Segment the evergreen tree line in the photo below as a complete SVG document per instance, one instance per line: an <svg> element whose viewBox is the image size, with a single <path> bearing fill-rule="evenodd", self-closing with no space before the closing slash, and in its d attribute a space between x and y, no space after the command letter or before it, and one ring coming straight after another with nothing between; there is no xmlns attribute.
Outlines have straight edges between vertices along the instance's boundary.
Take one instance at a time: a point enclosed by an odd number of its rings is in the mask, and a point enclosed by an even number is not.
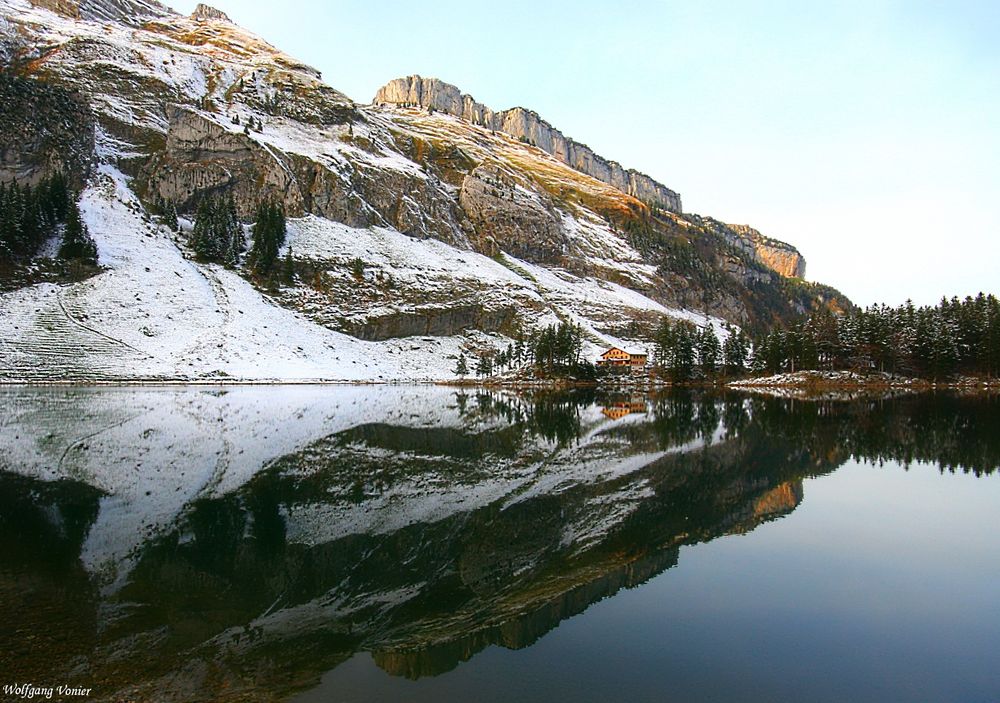
<svg viewBox="0 0 1000 703"><path fill-rule="evenodd" d="M0 183L0 262L8 264L29 260L37 254L41 246L55 234L59 225L64 225L59 253L61 259L78 259L93 263L97 262L97 249L80 215L76 195L71 193L64 175L56 173L41 180L36 186Z"/></svg>
<svg viewBox="0 0 1000 703"><path fill-rule="evenodd" d="M235 205L230 195L220 196L209 195L203 198L199 204L189 242L197 257L203 261L219 263L228 266L236 266L248 248L243 227L237 216ZM258 207L253 228L254 240L245 260L258 274L269 274L274 268L280 249L285 241L287 233L286 217L282 205L271 202L262 202ZM163 213L164 223L176 222L176 212L169 203L158 206ZM293 276L289 269L285 273L286 279ZM288 260L285 268L290 269L292 263Z"/></svg>
<svg viewBox="0 0 1000 703"><path fill-rule="evenodd" d="M491 348L477 354L474 368L470 367L468 359L464 353L460 353L455 370L456 375L464 377L473 370L478 377L490 376L496 373L502 373L506 370L522 366L526 357L522 338L517 344L516 350L514 344L509 344L506 348L499 351Z"/></svg>
<svg viewBox="0 0 1000 703"><path fill-rule="evenodd" d="M180 228L178 218L178 212L175 203L158 195L149 208L153 214L160 217L162 224L166 225L171 231L179 232Z"/></svg>
<svg viewBox="0 0 1000 703"><path fill-rule="evenodd" d="M207 195L201 199L196 212L195 222L188 242L198 258L203 261L219 263L229 266L233 266L238 263L240 255L246 251L246 243L243 229L237 215L234 202L229 194L223 196Z"/></svg>
<svg viewBox="0 0 1000 703"><path fill-rule="evenodd" d="M745 372L750 354L750 340L743 332L727 325L725 342L721 342L711 324L700 327L687 320L676 320L664 317L655 333L653 362L657 369L676 381L685 381L700 377L712 377L718 375L739 375Z"/></svg>
<svg viewBox="0 0 1000 703"><path fill-rule="evenodd" d="M567 372L592 376L594 367L591 363L581 359L583 331L580 326L567 323L560 323L535 330L527 337L519 331L513 343L501 350L489 349L477 355L474 369L470 368L469 361L463 352L459 355L455 370L456 375L463 377L474 371L477 376L488 376L531 363L539 370L547 374Z"/></svg>
<svg viewBox="0 0 1000 703"><path fill-rule="evenodd" d="M513 368L518 368L522 366L527 357L524 351L523 337L516 344L509 344L506 348L499 351L491 348L479 353L476 357L475 366L470 368L468 359L464 353L460 353L455 370L456 375L463 377L467 375L472 371L479 377L488 376Z"/></svg>
<svg viewBox="0 0 1000 703"><path fill-rule="evenodd" d="M910 302L897 307L878 305L839 316L823 309L788 327L774 327L752 343L742 332L727 326L725 341L721 343L711 326L699 327L688 321L664 318L654 335L654 365L676 381L738 375L749 371L756 375L808 370L878 371L936 380L960 374L994 376L1000 371L1000 302L995 296L980 294L975 297L943 299L935 306L916 307Z"/></svg>
<svg viewBox="0 0 1000 703"><path fill-rule="evenodd" d="M536 367L545 371L551 372L561 369L575 370L581 367L581 358L583 334L582 329L579 325L561 322L557 325L549 325L537 332L534 336L532 347L533 360Z"/></svg>
<svg viewBox="0 0 1000 703"><path fill-rule="evenodd" d="M916 307L910 302L897 307L877 305L842 316L835 316L827 311L817 312L787 329L773 329L757 341L751 368L756 373L773 373L802 370L874 370L937 380L958 374L994 376L1000 371L1000 302L995 296L980 294L975 297L943 299L936 305Z"/></svg>

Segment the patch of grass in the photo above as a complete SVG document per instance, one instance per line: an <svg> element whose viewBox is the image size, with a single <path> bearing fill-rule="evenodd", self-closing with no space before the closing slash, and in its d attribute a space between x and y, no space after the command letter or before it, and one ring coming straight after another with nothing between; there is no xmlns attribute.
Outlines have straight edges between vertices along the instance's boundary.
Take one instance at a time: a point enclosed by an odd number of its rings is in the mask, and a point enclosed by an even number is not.
<svg viewBox="0 0 1000 703"><path fill-rule="evenodd" d="M533 275L523 268L515 264L505 255L501 252L499 252L492 257L496 261L510 270L519 276L534 283L539 283Z"/></svg>

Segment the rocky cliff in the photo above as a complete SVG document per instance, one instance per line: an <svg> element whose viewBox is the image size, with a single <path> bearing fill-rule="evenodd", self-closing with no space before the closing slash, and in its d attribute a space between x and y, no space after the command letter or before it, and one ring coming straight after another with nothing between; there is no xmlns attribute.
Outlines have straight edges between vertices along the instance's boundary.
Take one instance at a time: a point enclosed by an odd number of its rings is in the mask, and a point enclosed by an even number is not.
<svg viewBox="0 0 1000 703"><path fill-rule="evenodd" d="M144 22L152 19L168 17L173 12L155 0L30 0L32 5L50 10L56 13L70 18L102 22L118 22L138 26Z"/></svg>
<svg viewBox="0 0 1000 703"><path fill-rule="evenodd" d="M0 142L0 182L16 181L23 184L33 184L43 177L57 171L72 175L76 186L81 186L89 171L95 145L94 120L86 101L78 94L62 87L25 79L0 73Z"/></svg>
<svg viewBox="0 0 1000 703"><path fill-rule="evenodd" d="M502 132L539 148L566 164L647 203L653 203L672 212L682 212L680 195L645 174L622 167L619 163L600 156L586 145L567 137L533 111L520 107L497 111L477 102L469 95L461 93L457 87L436 79L414 75L403 78L394 79L378 90L373 103L419 106L439 111L462 118L476 125Z"/></svg>
<svg viewBox="0 0 1000 703"><path fill-rule="evenodd" d="M806 261L799 251L791 245L765 236L757 230L746 225L728 225L733 231L749 240L752 244L757 258L765 265L786 277L805 279Z"/></svg>
<svg viewBox="0 0 1000 703"><path fill-rule="evenodd" d="M231 21L227 14L215 8L200 2L190 16L195 19L219 20L229 22Z"/></svg>

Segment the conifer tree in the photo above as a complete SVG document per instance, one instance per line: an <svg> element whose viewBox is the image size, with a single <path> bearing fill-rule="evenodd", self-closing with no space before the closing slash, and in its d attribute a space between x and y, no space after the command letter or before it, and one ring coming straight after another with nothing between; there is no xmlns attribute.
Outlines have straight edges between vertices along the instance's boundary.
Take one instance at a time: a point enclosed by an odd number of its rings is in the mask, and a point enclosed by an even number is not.
<svg viewBox="0 0 1000 703"><path fill-rule="evenodd" d="M287 286L292 286L294 283L294 279L295 273L293 255L291 246L287 248L282 270L282 281Z"/></svg>
<svg viewBox="0 0 1000 703"><path fill-rule="evenodd" d="M69 189L66 178L62 172L57 172L46 179L39 185L41 210L48 224L54 224L65 220L69 208L70 200Z"/></svg>
<svg viewBox="0 0 1000 703"><path fill-rule="evenodd" d="M697 340L697 348L698 362L703 373L708 376L714 375L717 369L721 350L721 345L711 325L707 325L699 332Z"/></svg>
<svg viewBox="0 0 1000 703"><path fill-rule="evenodd" d="M258 206L256 222L253 229L254 241L248 258L251 265L258 274L266 274L270 272L277 260L280 249L286 239L287 227L283 207L276 203L264 201Z"/></svg>
<svg viewBox="0 0 1000 703"><path fill-rule="evenodd" d="M231 196L220 198L210 195L203 198L198 206L194 225L189 242L198 259L232 266L238 263L239 257L246 247L241 225L238 219L234 203Z"/></svg>
<svg viewBox="0 0 1000 703"><path fill-rule="evenodd" d="M364 278L365 266L364 262L360 257L356 257L351 262L351 272L354 278L361 282Z"/></svg>
<svg viewBox="0 0 1000 703"><path fill-rule="evenodd" d="M749 354L749 341L744 333L727 324L726 328L727 336L723 346L723 363L726 373L736 375L743 373L746 367Z"/></svg>
<svg viewBox="0 0 1000 703"><path fill-rule="evenodd" d="M246 241L242 226L239 221L234 201L231 194L227 194L222 203L221 223L223 240L226 247L224 258L224 263L229 266L235 266L238 262L240 256L247 250Z"/></svg>
<svg viewBox="0 0 1000 703"><path fill-rule="evenodd" d="M86 226L82 221L79 210L74 198L68 209L62 243L59 250L59 257L63 259L74 259L93 264L97 264L97 249L95 243L91 237Z"/></svg>
<svg viewBox="0 0 1000 703"><path fill-rule="evenodd" d="M690 322L682 321L678 326L673 355L671 372L675 380L686 380L690 378L695 364L695 347L697 334L694 327Z"/></svg>
<svg viewBox="0 0 1000 703"><path fill-rule="evenodd" d="M198 258L207 261L221 261L223 250L222 244L218 237L215 222L217 216L214 197L204 197L199 203L190 239L190 245Z"/></svg>
<svg viewBox="0 0 1000 703"><path fill-rule="evenodd" d="M42 244L55 233L57 225L66 219L69 199L65 179L61 173L56 173L42 179L34 188L29 185L21 186L15 182L8 184L0 183L0 259L7 263L29 259L36 255Z"/></svg>
<svg viewBox="0 0 1000 703"><path fill-rule="evenodd" d="M4 251L9 252L10 261L17 257L21 254L20 200L18 188L16 182L0 191L0 241L3 245Z"/></svg>
<svg viewBox="0 0 1000 703"><path fill-rule="evenodd" d="M982 354L984 372L991 378L1000 372L1000 301L995 297L991 295L986 300L985 306L987 319L987 325L984 344L985 348Z"/></svg>
<svg viewBox="0 0 1000 703"><path fill-rule="evenodd" d="M176 232L180 230L176 206L172 201L164 200L162 207L162 221L164 225L168 227L171 231Z"/></svg>
<svg viewBox="0 0 1000 703"><path fill-rule="evenodd" d="M655 335L654 361L657 366L664 370L676 381L685 381L691 378L697 359L700 337L698 329L690 322L686 320L674 321L667 317L663 317ZM717 364L718 351L715 355ZM716 337L715 343L719 344ZM706 342L709 346L712 342Z"/></svg>
<svg viewBox="0 0 1000 703"><path fill-rule="evenodd" d="M0 180L0 263L7 264L12 263L15 258L15 252L13 246L13 238L11 234L13 230L8 221L8 211L6 205L7 187L5 183Z"/></svg>
<svg viewBox="0 0 1000 703"><path fill-rule="evenodd" d="M493 358L492 353L488 352L478 356L476 368L476 374L479 376L488 376L492 374L493 370Z"/></svg>
<svg viewBox="0 0 1000 703"><path fill-rule="evenodd" d="M454 373L461 378L464 378L469 372L467 360L464 352L460 352Z"/></svg>
<svg viewBox="0 0 1000 703"><path fill-rule="evenodd" d="M560 367L576 371L581 369L580 356L582 349L582 329L577 325L566 323L561 323L557 326L549 325L536 333L533 348L533 353L535 365L550 372Z"/></svg>
<svg viewBox="0 0 1000 703"><path fill-rule="evenodd" d="M43 232L41 214L37 203L36 192L29 184L22 190L20 208L20 234L23 252L29 256L34 255L42 242Z"/></svg>

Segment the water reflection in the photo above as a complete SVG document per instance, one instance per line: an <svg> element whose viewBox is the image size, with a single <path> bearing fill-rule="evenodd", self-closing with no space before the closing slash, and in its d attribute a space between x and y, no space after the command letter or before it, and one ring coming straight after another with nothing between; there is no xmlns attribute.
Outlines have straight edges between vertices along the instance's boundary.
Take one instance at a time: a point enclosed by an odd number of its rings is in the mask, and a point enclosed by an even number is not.
<svg viewBox="0 0 1000 703"><path fill-rule="evenodd" d="M412 679L446 672L491 644L521 649L597 601L642 583L678 563L679 548L746 531L793 511L803 498L802 479L833 471L851 456L871 461L937 461L945 470L989 474L1000 464L997 397L918 396L842 402L681 393L649 398L546 394L524 397L438 388L301 388L171 389L9 389L0 393L4 419L0 457L0 658L18 681L58 680L96 686L99 698L268 699L310 688L326 672L359 651L370 651L378 667Z"/></svg>
<svg viewBox="0 0 1000 703"><path fill-rule="evenodd" d="M647 403L645 398L639 397L634 397L629 399L613 399L615 398L602 399L602 414L613 420L619 420L633 413L644 414L647 412Z"/></svg>

